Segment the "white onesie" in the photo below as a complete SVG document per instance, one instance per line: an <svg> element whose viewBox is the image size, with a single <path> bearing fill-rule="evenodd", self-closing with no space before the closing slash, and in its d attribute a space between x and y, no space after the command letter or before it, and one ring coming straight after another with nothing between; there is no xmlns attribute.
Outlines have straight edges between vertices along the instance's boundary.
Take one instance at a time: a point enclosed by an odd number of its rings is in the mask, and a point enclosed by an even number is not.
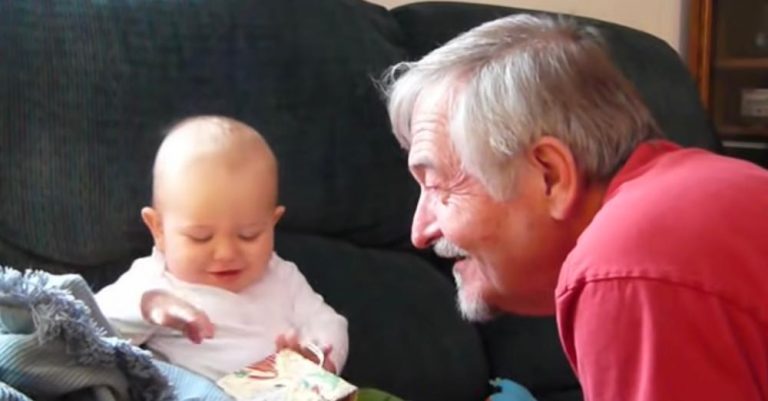
<svg viewBox="0 0 768 401"><path fill-rule="evenodd" d="M276 351L275 341L278 336L293 330L298 333L301 344L313 343L321 347L332 346L330 358L340 373L348 353L347 320L332 309L310 286L295 264L283 260L274 252L262 279L239 293L233 293L216 287L182 282L167 272L162 254L154 249L151 256L135 260L130 269L115 282L97 293L96 299L102 311L117 331L137 345L143 345L167 358L170 362L215 380L229 373L265 358ZM164 289L185 300L206 313L215 327L214 337L195 345L180 332L148 323L141 317L140 302L142 295L151 289Z"/></svg>

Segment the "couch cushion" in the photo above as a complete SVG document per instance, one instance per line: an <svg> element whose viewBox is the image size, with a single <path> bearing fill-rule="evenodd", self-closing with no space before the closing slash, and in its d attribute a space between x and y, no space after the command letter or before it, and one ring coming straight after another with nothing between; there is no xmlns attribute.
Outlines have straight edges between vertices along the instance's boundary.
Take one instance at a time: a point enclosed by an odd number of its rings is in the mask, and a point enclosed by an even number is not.
<svg viewBox="0 0 768 401"><path fill-rule="evenodd" d="M415 201L415 187L408 177L404 156L389 132L385 108L370 79L406 54L397 45L399 30L384 8L357 1L275 0L221 0L163 1L140 0L97 2L1 2L0 7L0 54L7 55L0 64L0 191L0 242L14 254L32 256L49 264L82 267L113 264L146 253L151 241L139 218L139 208L149 202L151 162L163 129L181 117L199 113L220 113L240 118L260 129L273 145L281 166L281 198L289 210L282 224L285 229L347 238L361 244L380 245L402 244L407 241L410 207Z"/></svg>
<svg viewBox="0 0 768 401"><path fill-rule="evenodd" d="M487 363L478 334L471 325L461 320L455 308L453 285L429 264L416 256L401 252L365 249L336 240L300 235L280 234L277 238L277 249L281 256L296 263L316 291L325 296L327 302L349 320L350 354L343 376L358 386L379 388L405 399L424 401L452 401L481 400L487 392Z"/></svg>

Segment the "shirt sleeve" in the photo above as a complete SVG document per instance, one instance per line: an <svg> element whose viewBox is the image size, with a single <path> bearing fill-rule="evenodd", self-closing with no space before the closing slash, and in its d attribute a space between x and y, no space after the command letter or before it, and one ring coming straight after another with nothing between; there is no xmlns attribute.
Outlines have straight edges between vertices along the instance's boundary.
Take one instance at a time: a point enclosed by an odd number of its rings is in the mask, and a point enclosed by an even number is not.
<svg viewBox="0 0 768 401"><path fill-rule="evenodd" d="M580 381L587 401L764 400L768 394L765 379L768 375L766 358L765 327L747 311L714 294L692 287L658 280L642 279L608 279L581 284L558 295L558 323L565 351Z"/></svg>
<svg viewBox="0 0 768 401"><path fill-rule="evenodd" d="M329 357L336 367L337 372L341 372L347 359L348 351L348 324L347 319L339 314L330 306L326 304L322 296L315 292L295 265L291 262L283 261L289 284L290 293L293 297L293 315L292 322L297 329L302 343L311 342L321 347L333 346Z"/></svg>
<svg viewBox="0 0 768 401"><path fill-rule="evenodd" d="M162 270L151 264L156 262L149 257L136 260L128 270L115 282L105 287L94 296L101 311L121 337L126 337L133 345L141 345L147 342L157 329L158 327L144 320L141 311L141 297L147 290L162 288Z"/></svg>

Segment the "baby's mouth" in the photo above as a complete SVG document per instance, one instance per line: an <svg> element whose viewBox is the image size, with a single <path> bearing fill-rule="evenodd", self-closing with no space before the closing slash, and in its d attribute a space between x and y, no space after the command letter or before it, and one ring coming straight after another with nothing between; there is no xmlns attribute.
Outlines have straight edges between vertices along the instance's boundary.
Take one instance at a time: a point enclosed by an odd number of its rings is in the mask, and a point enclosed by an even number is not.
<svg viewBox="0 0 768 401"><path fill-rule="evenodd" d="M226 270L224 271L213 271L208 273L217 277L221 277L223 278L236 276L242 272L239 270Z"/></svg>

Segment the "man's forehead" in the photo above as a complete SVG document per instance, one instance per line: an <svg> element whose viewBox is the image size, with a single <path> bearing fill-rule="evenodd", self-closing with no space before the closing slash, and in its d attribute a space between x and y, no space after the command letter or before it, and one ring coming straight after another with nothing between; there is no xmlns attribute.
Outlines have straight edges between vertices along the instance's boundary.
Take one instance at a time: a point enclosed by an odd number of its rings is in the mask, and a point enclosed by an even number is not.
<svg viewBox="0 0 768 401"><path fill-rule="evenodd" d="M451 125L450 106L457 95L462 89L462 81L447 77L439 81L423 87L415 101L413 107L409 127L410 141L408 163L410 169L414 171L427 169L434 170L440 170L456 167L458 157L452 144L450 133Z"/></svg>
<svg viewBox="0 0 768 401"><path fill-rule="evenodd" d="M439 84L434 84L423 88L418 94L413 105L413 110L412 117L421 114L429 114L438 113L445 114L448 108L449 101L453 92L452 88L446 83Z"/></svg>
<svg viewBox="0 0 768 401"><path fill-rule="evenodd" d="M408 155L408 167L413 173L418 175L431 171L442 175L447 174L459 168L460 164L446 127L443 129L436 129L422 130L418 132L413 136Z"/></svg>
<svg viewBox="0 0 768 401"><path fill-rule="evenodd" d="M436 162L435 158L439 158L441 153L449 151L447 131L442 118L433 114L429 116L422 115L423 118L414 121L408 157L409 167L413 168L417 167L422 168L434 168Z"/></svg>
<svg viewBox="0 0 768 401"><path fill-rule="evenodd" d="M445 102L440 100L440 96L435 98L434 93L423 93L415 105L410 127L409 167L434 167L435 161L435 153L449 151L448 136L449 122Z"/></svg>

